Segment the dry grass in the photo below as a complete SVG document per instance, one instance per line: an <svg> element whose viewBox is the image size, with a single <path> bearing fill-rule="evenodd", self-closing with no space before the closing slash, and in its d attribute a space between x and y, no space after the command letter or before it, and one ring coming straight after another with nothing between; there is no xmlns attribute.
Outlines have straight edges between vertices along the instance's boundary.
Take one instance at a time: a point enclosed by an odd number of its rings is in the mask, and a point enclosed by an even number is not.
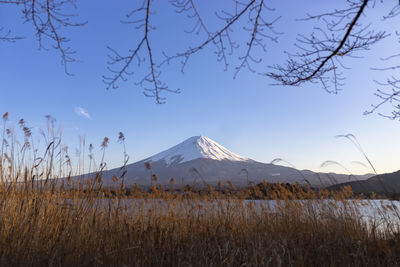
<svg viewBox="0 0 400 267"><path fill-rule="evenodd" d="M321 200L312 202L319 204L312 206L309 201L276 200L278 202L253 202L240 199L196 198L186 199L180 196L169 199L154 198L136 199L123 197L103 198L81 191L72 192L59 189L52 190L48 188L34 189L23 187L3 187L1 189L0 212L0 265L5 266L15 265L22 266L71 266L76 265L92 266L146 266L150 265L165 266L242 266L393 266L399 264L400 256L398 235L387 231L381 232L368 226L355 207L347 202ZM273 208L270 203L278 203Z"/></svg>
<svg viewBox="0 0 400 267"><path fill-rule="evenodd" d="M187 192L181 194L169 192L156 187L149 194L133 187L129 199L122 184L113 193L101 187L101 170L105 167L103 162L97 167L98 175L85 185L74 184L73 180L55 183L49 178L73 173L67 166L69 158L61 144L60 135L52 134L51 126L46 137L47 142L41 156L36 156L29 132L25 129L25 145L18 147L11 132L1 149L0 218L0 266L7 266L396 266L400 265L400 238L398 228L391 224L386 214L381 215L385 223L378 228L375 223L364 220L357 200L348 201L352 192L343 191L326 200L328 192L303 192L303 198L314 200L292 201L293 193L283 187L275 193L275 201L249 201L244 198L255 195L254 188L248 190L250 194L222 195L209 187L208 194ZM394 212L387 208L386 213Z"/></svg>

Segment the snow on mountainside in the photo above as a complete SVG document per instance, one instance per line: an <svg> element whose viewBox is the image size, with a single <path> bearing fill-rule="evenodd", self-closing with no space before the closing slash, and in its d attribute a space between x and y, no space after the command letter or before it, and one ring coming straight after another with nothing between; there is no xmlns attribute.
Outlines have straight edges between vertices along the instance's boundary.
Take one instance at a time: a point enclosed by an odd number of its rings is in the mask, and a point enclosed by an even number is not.
<svg viewBox="0 0 400 267"><path fill-rule="evenodd" d="M168 166L189 161L196 159L203 158L217 160L246 161L251 160L247 158L234 153L230 151L221 145L207 137L203 136L194 136L171 148L157 154L149 158L145 159L145 161L154 162L164 160Z"/></svg>

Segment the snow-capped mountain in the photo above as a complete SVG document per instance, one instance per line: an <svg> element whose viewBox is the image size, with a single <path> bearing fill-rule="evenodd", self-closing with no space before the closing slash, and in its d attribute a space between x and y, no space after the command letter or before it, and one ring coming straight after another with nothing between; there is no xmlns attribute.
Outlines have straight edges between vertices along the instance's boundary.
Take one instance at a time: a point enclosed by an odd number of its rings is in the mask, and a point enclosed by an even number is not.
<svg viewBox="0 0 400 267"><path fill-rule="evenodd" d="M363 180L370 178L372 175L349 176L344 174L326 173L318 173L307 170L298 170L294 168L272 164L262 163L234 153L216 142L205 136L194 136L166 150L145 159L132 164L127 165L125 169L127 172L124 179L125 184L128 186L135 184L146 186L151 184L153 175L156 175L158 184L169 185L172 177L176 186L207 184L215 185L220 182L224 183L229 181L238 186L246 185L250 182L257 183L264 180L273 183L279 182L290 183L310 184L317 187L323 187L338 183L346 182L352 179ZM122 169L116 168L103 173L103 179L106 184L112 184L112 177L121 175Z"/></svg>
<svg viewBox="0 0 400 267"><path fill-rule="evenodd" d="M242 161L248 161L249 159L245 157L241 156L230 151L221 145L207 137L203 136L195 136L186 140L179 144L157 154L149 158L145 159L145 161L150 162L156 162L162 160L166 162L167 166L178 164L202 158L205 159L221 160Z"/></svg>

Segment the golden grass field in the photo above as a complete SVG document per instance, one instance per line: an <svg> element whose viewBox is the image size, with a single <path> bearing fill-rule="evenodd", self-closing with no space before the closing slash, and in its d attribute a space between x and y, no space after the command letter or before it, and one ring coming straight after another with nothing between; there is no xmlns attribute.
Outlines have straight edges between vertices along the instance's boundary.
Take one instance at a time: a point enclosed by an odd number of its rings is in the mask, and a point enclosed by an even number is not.
<svg viewBox="0 0 400 267"><path fill-rule="evenodd" d="M397 214L397 210L388 205L378 217L367 220L363 217L361 205L373 206L375 202L356 199L348 189L337 193L306 190L296 194L279 184L269 197L275 201L248 201L259 193L256 186L250 186L236 194L229 194L228 186L224 194L213 189L172 191L156 185L150 190L145 191L138 188L125 188L120 177L115 177L115 188L102 188L101 171L104 166L102 160L97 168L97 175L88 178L87 182L78 184L72 179L55 180L50 178L71 176L72 172L66 149L61 144L61 134L56 134L51 127L43 134L46 144L41 152L35 146L29 129L24 122L20 122L25 142L19 145L13 132L6 129L6 119L4 115L3 140L1 147L0 222L0 266L7 266L400 266L400 242L399 227L388 218ZM107 142L102 146L104 154Z"/></svg>

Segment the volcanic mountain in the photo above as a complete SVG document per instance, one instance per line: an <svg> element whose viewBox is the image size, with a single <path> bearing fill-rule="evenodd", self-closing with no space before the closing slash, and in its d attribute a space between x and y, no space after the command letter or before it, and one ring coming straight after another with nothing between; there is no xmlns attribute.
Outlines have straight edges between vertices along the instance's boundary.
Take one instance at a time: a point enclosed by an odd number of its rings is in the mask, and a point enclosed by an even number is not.
<svg viewBox="0 0 400 267"><path fill-rule="evenodd" d="M215 185L220 182L225 183L229 181L235 185L239 186L246 185L250 182L257 183L264 180L271 183L281 182L286 183L294 183L307 184L317 187L323 187L338 183L349 181L349 175L330 173L318 173L307 170L298 170L294 168L271 164L261 163L234 153L216 142L205 136L194 136L166 150L138 162L125 166L126 174L124 179L125 185L149 185L154 182L156 176L156 182L164 185L171 184L171 179L176 186L193 185L193 184L202 185L208 184ZM118 178L124 170L118 168L104 172L103 178L106 184L112 184L112 178L115 174ZM356 177L359 180L365 180L373 175L361 175Z"/></svg>
<svg viewBox="0 0 400 267"><path fill-rule="evenodd" d="M155 155L149 158L145 159L145 161L150 162L164 161L168 167L174 165L198 159L209 159L221 161L223 160L236 161L249 161L249 159L236 154L230 151L224 147L207 137L203 136L194 136L175 146L169 149Z"/></svg>

